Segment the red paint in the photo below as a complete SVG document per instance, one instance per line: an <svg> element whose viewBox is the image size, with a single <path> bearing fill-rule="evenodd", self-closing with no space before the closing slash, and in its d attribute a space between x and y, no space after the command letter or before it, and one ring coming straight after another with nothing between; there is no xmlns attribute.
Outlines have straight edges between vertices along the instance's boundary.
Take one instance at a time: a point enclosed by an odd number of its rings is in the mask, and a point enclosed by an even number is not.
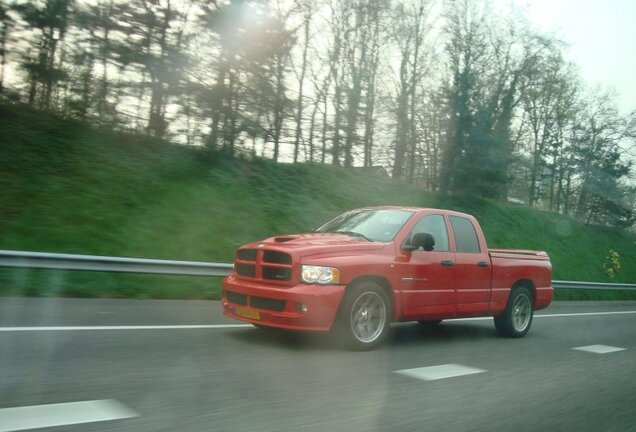
<svg viewBox="0 0 636 432"><path fill-rule="evenodd" d="M394 209L411 211L412 215L393 239L387 242L372 242L349 235L328 233L314 233L271 238L239 248L233 274L224 279L222 301L225 315L248 322L290 329L327 331L332 327L341 301L347 288L358 279L370 277L383 282L391 294L393 309L393 321L427 320L498 315L505 309L512 286L523 284L532 288L535 310L547 307L552 302L551 267L548 254L538 251L488 249L483 233L476 219L470 215L446 210L392 207L382 207L374 209ZM406 251L403 246L422 217L441 214L448 234L446 246L443 239L437 240L437 246L449 249L440 251ZM339 268L341 282L336 285L307 284L300 281L302 264ZM453 224L458 222L458 218L463 218L461 226L469 231L471 224L477 237L473 252L460 252ZM259 313L259 320L237 316L237 310ZM300 309L301 303L308 307L304 314Z"/></svg>

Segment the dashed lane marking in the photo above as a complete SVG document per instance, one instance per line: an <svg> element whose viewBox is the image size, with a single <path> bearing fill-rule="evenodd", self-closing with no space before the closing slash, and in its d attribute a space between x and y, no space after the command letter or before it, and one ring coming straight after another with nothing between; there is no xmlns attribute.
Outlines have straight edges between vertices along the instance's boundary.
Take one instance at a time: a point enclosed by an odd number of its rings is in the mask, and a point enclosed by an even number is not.
<svg viewBox="0 0 636 432"><path fill-rule="evenodd" d="M442 365L423 367L394 371L394 373L422 380L429 381L450 378L486 372L486 370L479 369L457 364L445 364Z"/></svg>
<svg viewBox="0 0 636 432"><path fill-rule="evenodd" d="M107 421L138 417L137 413L115 400L94 400L76 402L29 406L0 409L0 432L9 432L33 429Z"/></svg>
<svg viewBox="0 0 636 432"><path fill-rule="evenodd" d="M574 350L593 353L598 354L603 354L621 351L625 351L625 348L616 347L604 345L597 344L597 345L584 346L572 348Z"/></svg>

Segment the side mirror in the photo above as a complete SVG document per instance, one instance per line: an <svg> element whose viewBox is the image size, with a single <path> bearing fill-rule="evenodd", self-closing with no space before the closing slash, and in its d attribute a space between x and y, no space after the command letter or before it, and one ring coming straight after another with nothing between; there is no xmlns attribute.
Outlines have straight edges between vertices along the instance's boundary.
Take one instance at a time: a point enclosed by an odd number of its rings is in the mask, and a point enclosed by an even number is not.
<svg viewBox="0 0 636 432"><path fill-rule="evenodd" d="M412 251L417 250L421 248L427 251L433 251L435 244L435 240L432 234L426 232L422 233L418 233L414 234L410 242L408 242L404 245L403 249L408 251Z"/></svg>

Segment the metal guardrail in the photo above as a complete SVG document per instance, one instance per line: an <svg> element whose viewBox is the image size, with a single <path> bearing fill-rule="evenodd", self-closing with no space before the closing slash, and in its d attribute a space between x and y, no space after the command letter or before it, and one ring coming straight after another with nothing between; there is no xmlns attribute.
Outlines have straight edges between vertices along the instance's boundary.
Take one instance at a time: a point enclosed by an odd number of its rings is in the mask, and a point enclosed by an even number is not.
<svg viewBox="0 0 636 432"><path fill-rule="evenodd" d="M606 290L636 290L636 284L612 283L587 282L573 281L563 281L553 280L552 283L553 288L558 289L583 289Z"/></svg>
<svg viewBox="0 0 636 432"><path fill-rule="evenodd" d="M233 265L228 263L219 263L209 262L164 260L140 258L128 258L100 256L34 252L0 250L0 267L13 267L47 269L93 271L141 273L205 276L224 276L231 273Z"/></svg>
<svg viewBox="0 0 636 432"><path fill-rule="evenodd" d="M225 276L231 273L233 265L229 263L165 260L141 258L128 258L101 256L34 252L6 250L0 250L0 267L10 267L48 269L89 271L121 272L205 276ZM636 290L636 284L566 281L552 280L552 286L556 289L618 290Z"/></svg>

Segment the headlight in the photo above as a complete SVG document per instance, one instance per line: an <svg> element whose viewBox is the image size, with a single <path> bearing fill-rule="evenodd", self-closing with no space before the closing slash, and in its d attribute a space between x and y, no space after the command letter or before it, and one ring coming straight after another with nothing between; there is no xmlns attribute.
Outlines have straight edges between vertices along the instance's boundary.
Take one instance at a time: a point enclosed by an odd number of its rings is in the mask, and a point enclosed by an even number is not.
<svg viewBox="0 0 636 432"><path fill-rule="evenodd" d="M308 283L317 283L322 284L339 283L340 279L340 274L338 268L328 267L307 265L303 265L301 274L302 276L302 281Z"/></svg>

